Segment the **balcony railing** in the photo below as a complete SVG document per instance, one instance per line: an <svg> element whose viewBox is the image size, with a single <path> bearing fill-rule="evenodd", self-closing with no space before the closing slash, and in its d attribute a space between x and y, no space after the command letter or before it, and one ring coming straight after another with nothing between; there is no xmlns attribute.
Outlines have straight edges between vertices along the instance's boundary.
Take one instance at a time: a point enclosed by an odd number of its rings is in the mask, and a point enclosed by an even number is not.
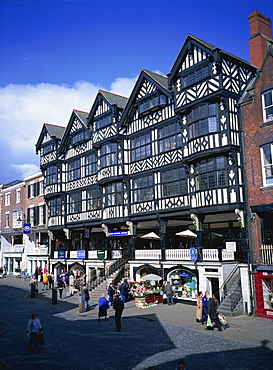
<svg viewBox="0 0 273 370"><path fill-rule="evenodd" d="M260 258L259 263L263 264L264 265L273 265L273 245L261 245L260 250Z"/></svg>
<svg viewBox="0 0 273 370"><path fill-rule="evenodd" d="M24 249L24 245L22 244L14 244L16 245L11 246L13 245L4 245L2 248L2 253L23 253Z"/></svg>

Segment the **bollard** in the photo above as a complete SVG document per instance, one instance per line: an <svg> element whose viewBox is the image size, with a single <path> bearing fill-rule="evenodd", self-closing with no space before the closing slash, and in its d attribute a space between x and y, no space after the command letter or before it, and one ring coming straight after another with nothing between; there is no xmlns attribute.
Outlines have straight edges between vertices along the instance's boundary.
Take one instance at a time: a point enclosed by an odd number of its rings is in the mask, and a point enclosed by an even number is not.
<svg viewBox="0 0 273 370"><path fill-rule="evenodd" d="M36 283L31 283L30 286L30 298L35 298Z"/></svg>
<svg viewBox="0 0 273 370"><path fill-rule="evenodd" d="M79 313L81 313L85 312L85 294L81 293L79 293Z"/></svg>
<svg viewBox="0 0 273 370"><path fill-rule="evenodd" d="M52 288L52 305L57 305L57 290L56 288Z"/></svg>

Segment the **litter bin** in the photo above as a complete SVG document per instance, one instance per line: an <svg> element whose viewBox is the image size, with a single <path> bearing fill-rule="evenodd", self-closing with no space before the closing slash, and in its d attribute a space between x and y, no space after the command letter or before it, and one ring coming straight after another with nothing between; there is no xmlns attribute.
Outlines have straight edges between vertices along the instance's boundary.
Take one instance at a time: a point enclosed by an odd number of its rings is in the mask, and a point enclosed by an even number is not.
<svg viewBox="0 0 273 370"><path fill-rule="evenodd" d="M56 288L52 288L52 305L57 305L57 290Z"/></svg>
<svg viewBox="0 0 273 370"><path fill-rule="evenodd" d="M30 286L30 298L35 298L36 283L31 283Z"/></svg>
<svg viewBox="0 0 273 370"><path fill-rule="evenodd" d="M81 313L85 312L85 294L83 293L79 293L79 313Z"/></svg>

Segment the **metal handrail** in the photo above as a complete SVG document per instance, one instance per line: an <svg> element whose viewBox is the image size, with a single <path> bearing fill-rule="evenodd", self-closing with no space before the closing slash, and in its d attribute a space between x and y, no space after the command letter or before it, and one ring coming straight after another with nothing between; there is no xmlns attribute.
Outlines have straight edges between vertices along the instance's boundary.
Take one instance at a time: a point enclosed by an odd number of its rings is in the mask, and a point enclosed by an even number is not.
<svg viewBox="0 0 273 370"><path fill-rule="evenodd" d="M216 295L218 295L219 302L221 303L224 299L228 293L228 289L227 286L230 281L234 276L239 267L239 264L237 264L230 273L223 283L219 289L215 294ZM221 293L224 292L224 294Z"/></svg>

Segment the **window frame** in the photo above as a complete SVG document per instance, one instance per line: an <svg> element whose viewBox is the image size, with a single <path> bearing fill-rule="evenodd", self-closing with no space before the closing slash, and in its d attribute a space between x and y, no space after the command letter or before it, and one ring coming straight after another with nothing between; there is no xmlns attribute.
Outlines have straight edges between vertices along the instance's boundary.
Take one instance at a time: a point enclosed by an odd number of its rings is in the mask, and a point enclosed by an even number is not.
<svg viewBox="0 0 273 370"><path fill-rule="evenodd" d="M261 160L262 172L263 186L267 187L268 186L273 186L273 143L269 143L260 147L260 152ZM265 153L264 149L269 147L270 149L271 163L265 164ZM271 170L272 175L266 176L267 168L265 167L269 167L268 169L270 172L270 168ZM272 182L268 182L267 178L268 179L272 179Z"/></svg>
<svg viewBox="0 0 273 370"><path fill-rule="evenodd" d="M185 195L188 193L187 188L187 180L186 171L184 167L179 167L181 168L175 168L166 170L161 172L162 198L166 198L176 196ZM177 174L175 173L177 170Z"/></svg>
<svg viewBox="0 0 273 370"><path fill-rule="evenodd" d="M79 158L77 158L72 160L67 163L67 181L69 182L77 180L81 178L81 159Z"/></svg>
<svg viewBox="0 0 273 370"><path fill-rule="evenodd" d="M190 140L207 135L215 133L219 131L218 107L218 103L206 103L192 109L188 115L189 139ZM213 109L212 113L209 109Z"/></svg>
<svg viewBox="0 0 273 370"><path fill-rule="evenodd" d="M152 157L151 156L152 150L151 151L152 148L151 143L152 145L151 135L150 131L146 133L144 133L133 138L131 138L131 152L130 150L131 156L131 162L136 162L143 159Z"/></svg>
<svg viewBox="0 0 273 370"><path fill-rule="evenodd" d="M149 175L143 176L142 177L138 177L132 180L132 195L133 203L137 203L149 201L154 201L155 197L155 186L153 173Z"/></svg>
<svg viewBox="0 0 273 370"><path fill-rule="evenodd" d="M124 204L124 187L123 182L118 182L110 184L109 184L105 186L105 206L108 207L115 206L119 206Z"/></svg>
<svg viewBox="0 0 273 370"><path fill-rule="evenodd" d="M86 210L89 211L101 208L101 193L99 188L97 187L95 188L86 190Z"/></svg>
<svg viewBox="0 0 273 370"><path fill-rule="evenodd" d="M118 163L118 146L116 142L112 142L103 145L100 151L100 167L103 168L104 168L117 165Z"/></svg>
<svg viewBox="0 0 273 370"><path fill-rule="evenodd" d="M182 133L180 125L178 122L173 122L158 129L158 152L160 153L164 153L171 150L177 149L182 147ZM174 129L172 132L172 127L174 127ZM166 131L169 130L169 132Z"/></svg>
<svg viewBox="0 0 273 370"><path fill-rule="evenodd" d="M228 186L227 163L227 158L224 156L218 156L216 157L208 158L200 161L197 165L196 186L196 191L201 191L218 188L222 188ZM223 160L223 166L221 163L217 163L219 161ZM224 181L222 180L224 175Z"/></svg>
<svg viewBox="0 0 273 370"><path fill-rule="evenodd" d="M268 122L273 121L273 89L270 89L262 93L262 102L263 118L263 122ZM266 105L266 95L267 97L270 93L271 103L272 104ZM271 111L267 118L267 110L269 110Z"/></svg>
<svg viewBox="0 0 273 370"><path fill-rule="evenodd" d="M80 191L70 194L68 194L67 201L67 208L68 214L72 214L81 213L82 211L82 192Z"/></svg>

